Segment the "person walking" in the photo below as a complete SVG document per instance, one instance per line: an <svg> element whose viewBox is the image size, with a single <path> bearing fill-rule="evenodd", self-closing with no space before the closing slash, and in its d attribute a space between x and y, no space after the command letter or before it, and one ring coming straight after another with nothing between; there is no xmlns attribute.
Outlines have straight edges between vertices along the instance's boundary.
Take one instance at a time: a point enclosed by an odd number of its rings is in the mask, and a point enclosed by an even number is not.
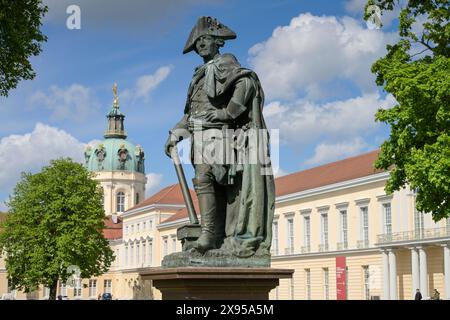
<svg viewBox="0 0 450 320"><path fill-rule="evenodd" d="M420 289L416 289L415 300L422 300L422 293L421 295Z"/></svg>

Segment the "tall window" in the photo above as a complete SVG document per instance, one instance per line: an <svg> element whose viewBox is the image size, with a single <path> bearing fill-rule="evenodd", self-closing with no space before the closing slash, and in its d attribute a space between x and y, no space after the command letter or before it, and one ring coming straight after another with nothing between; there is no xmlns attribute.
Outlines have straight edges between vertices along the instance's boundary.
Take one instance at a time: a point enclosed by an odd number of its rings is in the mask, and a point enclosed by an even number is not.
<svg viewBox="0 0 450 320"><path fill-rule="evenodd" d="M109 293L112 294L112 280L104 280L104 291L105 293Z"/></svg>
<svg viewBox="0 0 450 320"><path fill-rule="evenodd" d="M369 300L370 298L370 281L369 266L363 266L363 274L364 280L363 278L364 284L364 289L363 287L364 293L364 298L365 300Z"/></svg>
<svg viewBox="0 0 450 320"><path fill-rule="evenodd" d="M304 244L305 246L309 251L310 247L311 240L310 227L310 216L304 216Z"/></svg>
<svg viewBox="0 0 450 320"><path fill-rule="evenodd" d="M129 228L128 224L125 228L125 234L128 235L129 233Z"/></svg>
<svg viewBox="0 0 450 320"><path fill-rule="evenodd" d="M279 254L278 251L279 250L278 245L278 221L274 221L276 222L273 222L273 228L272 245L272 250L274 255L278 255Z"/></svg>
<svg viewBox="0 0 450 320"><path fill-rule="evenodd" d="M322 245L324 250L328 250L328 214L326 213L322 213L321 216L321 239Z"/></svg>
<svg viewBox="0 0 450 320"><path fill-rule="evenodd" d="M129 250L128 245L125 245L125 266L128 266L129 260Z"/></svg>
<svg viewBox="0 0 450 320"><path fill-rule="evenodd" d="M147 264L146 257L146 242L145 239L142 243L142 264L145 266Z"/></svg>
<svg viewBox="0 0 450 320"><path fill-rule="evenodd" d="M288 240L287 238L288 254L289 254L293 253L294 249L294 225L293 218L289 218L288 220L287 218L287 234Z"/></svg>
<svg viewBox="0 0 450 320"><path fill-rule="evenodd" d="M134 244L131 244L130 247L130 265L133 266L134 266Z"/></svg>
<svg viewBox="0 0 450 320"><path fill-rule="evenodd" d="M153 227L153 221L151 220L149 220L149 229L151 230Z"/></svg>
<svg viewBox="0 0 450 320"><path fill-rule="evenodd" d="M117 249L116 250L115 263L117 267L120 267L120 250L119 248Z"/></svg>
<svg viewBox="0 0 450 320"><path fill-rule="evenodd" d="M391 234L392 232L392 221L391 208L391 204L389 203L385 203L384 205L383 203L384 219L384 228L385 234Z"/></svg>
<svg viewBox="0 0 450 320"><path fill-rule="evenodd" d="M152 256L153 245L151 240L149 240L148 243L148 254L149 252L148 258L148 262L149 260L148 265L151 266L152 264L152 260L153 254Z"/></svg>
<svg viewBox="0 0 450 320"><path fill-rule="evenodd" d="M163 237L163 256L166 256L168 253L168 240L167 236L165 237Z"/></svg>
<svg viewBox="0 0 450 320"><path fill-rule="evenodd" d="M417 235L421 235L423 234L424 226L424 214L416 209L415 210L415 230Z"/></svg>
<svg viewBox="0 0 450 320"><path fill-rule="evenodd" d="M117 208L117 212L124 212L125 210L125 194L122 192L118 192L116 196Z"/></svg>
<svg viewBox="0 0 450 320"><path fill-rule="evenodd" d="M146 221L144 221L143 224L143 230L146 230Z"/></svg>
<svg viewBox="0 0 450 320"><path fill-rule="evenodd" d="M139 204L139 199L140 201L139 197L139 193L136 193L135 198L135 205Z"/></svg>
<svg viewBox="0 0 450 320"><path fill-rule="evenodd" d="M89 279L89 297L96 297L97 295L97 280L95 280L91 279L90 281Z"/></svg>
<svg viewBox="0 0 450 320"><path fill-rule="evenodd" d="M60 295L63 296L67 296L67 288L66 283L60 282Z"/></svg>
<svg viewBox="0 0 450 320"><path fill-rule="evenodd" d="M75 279L74 296L74 298L81 298L82 294L82 280L80 279Z"/></svg>
<svg viewBox="0 0 450 320"><path fill-rule="evenodd" d="M134 225L135 224L131 225L131 234L134 234Z"/></svg>
<svg viewBox="0 0 450 320"><path fill-rule="evenodd" d="M50 292L50 288L44 286L43 291L43 297L47 299L49 298Z"/></svg>
<svg viewBox="0 0 450 320"><path fill-rule="evenodd" d="M347 210L342 210L340 211L341 229L341 242L343 243L343 247L345 250L348 246L348 233L347 214Z"/></svg>
<svg viewBox="0 0 450 320"><path fill-rule="evenodd" d="M306 282L305 280L306 286L306 298L307 300L311 300L311 273L310 269L305 269L305 274Z"/></svg>
<svg viewBox="0 0 450 320"><path fill-rule="evenodd" d="M140 231L140 223L137 223L137 233L141 232Z"/></svg>
<svg viewBox="0 0 450 320"><path fill-rule="evenodd" d="M329 300L329 269L327 268L323 268L323 286L324 298L325 300Z"/></svg>
<svg viewBox="0 0 450 320"><path fill-rule="evenodd" d="M176 252L177 251L176 244L177 244L176 242L177 240L175 236L172 236L172 252Z"/></svg>
<svg viewBox="0 0 450 320"><path fill-rule="evenodd" d="M369 226L368 211L368 207L362 207L360 208L361 212L361 240L363 240L364 246L368 246L369 242Z"/></svg>
<svg viewBox="0 0 450 320"><path fill-rule="evenodd" d="M140 264L140 245L138 242L136 245L136 263L138 267Z"/></svg>

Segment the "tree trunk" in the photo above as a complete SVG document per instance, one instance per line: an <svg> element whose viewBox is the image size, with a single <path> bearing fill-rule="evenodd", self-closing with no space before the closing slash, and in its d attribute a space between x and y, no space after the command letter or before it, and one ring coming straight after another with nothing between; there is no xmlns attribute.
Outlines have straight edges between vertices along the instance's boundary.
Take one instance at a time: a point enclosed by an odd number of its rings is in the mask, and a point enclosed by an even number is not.
<svg viewBox="0 0 450 320"><path fill-rule="evenodd" d="M57 278L56 280L53 280L53 282L49 289L50 289L49 298L49 300L56 300L57 286L58 282Z"/></svg>

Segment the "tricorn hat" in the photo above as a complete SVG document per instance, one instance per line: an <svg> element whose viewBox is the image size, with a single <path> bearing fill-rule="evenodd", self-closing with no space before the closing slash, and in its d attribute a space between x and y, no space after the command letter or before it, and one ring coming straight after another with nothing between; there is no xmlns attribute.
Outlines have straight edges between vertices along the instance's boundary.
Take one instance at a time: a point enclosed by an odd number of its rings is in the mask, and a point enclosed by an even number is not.
<svg viewBox="0 0 450 320"><path fill-rule="evenodd" d="M236 39L236 34L226 26L221 23L216 19L211 17L204 16L199 18L196 24L192 30L187 41L183 50L183 55L191 51L195 48L195 43L198 39L200 37L204 35L209 35L224 39L225 40L232 39Z"/></svg>

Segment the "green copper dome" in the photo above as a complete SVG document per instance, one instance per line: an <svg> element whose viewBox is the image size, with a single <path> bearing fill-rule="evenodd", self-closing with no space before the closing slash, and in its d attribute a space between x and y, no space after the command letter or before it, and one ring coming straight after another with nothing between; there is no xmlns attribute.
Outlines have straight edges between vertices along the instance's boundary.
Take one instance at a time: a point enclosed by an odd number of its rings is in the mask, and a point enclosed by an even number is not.
<svg viewBox="0 0 450 320"><path fill-rule="evenodd" d="M117 95L117 86L115 83L114 90L114 101L112 109L107 115L108 122L108 126L104 136L105 140L101 143L93 147L88 146L85 151L85 165L88 170L93 172L110 171L117 171L140 172L145 174L144 161L144 151L140 145L135 145L126 140L126 134L124 128L124 121L125 115L120 112Z"/></svg>

